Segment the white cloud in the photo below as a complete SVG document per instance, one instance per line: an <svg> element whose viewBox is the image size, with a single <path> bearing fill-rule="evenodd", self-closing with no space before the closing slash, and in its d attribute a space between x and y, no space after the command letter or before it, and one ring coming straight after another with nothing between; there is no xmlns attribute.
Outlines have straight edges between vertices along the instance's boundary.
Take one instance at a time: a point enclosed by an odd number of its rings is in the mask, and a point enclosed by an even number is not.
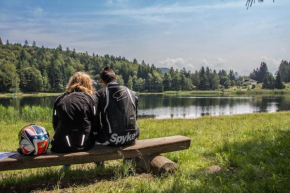
<svg viewBox="0 0 290 193"><path fill-rule="evenodd" d="M207 59L201 59L200 61L203 67L204 66L209 66L209 61L208 63Z"/></svg>
<svg viewBox="0 0 290 193"><path fill-rule="evenodd" d="M166 67L170 68L171 67L179 69L186 68L186 70L189 70L193 72L196 70L200 70L201 66L208 67L213 70L217 70L217 71L222 69L227 70L233 69L228 66L228 62L229 63L227 59L222 59L224 58L219 57L215 59L200 59L186 58L188 59L180 58L171 58L167 57L165 60L161 60L156 64L160 67Z"/></svg>
<svg viewBox="0 0 290 193"><path fill-rule="evenodd" d="M168 57L164 60L162 60L157 63L157 65L161 67L165 67L169 68L171 67L179 69L186 68L188 70L192 70L194 67L193 63L193 59L191 58L187 59L179 58L170 58Z"/></svg>
<svg viewBox="0 0 290 193"><path fill-rule="evenodd" d="M228 64L228 61L225 59L218 57L215 62L213 66L214 67L216 67L218 69L224 69L229 68L227 64Z"/></svg>

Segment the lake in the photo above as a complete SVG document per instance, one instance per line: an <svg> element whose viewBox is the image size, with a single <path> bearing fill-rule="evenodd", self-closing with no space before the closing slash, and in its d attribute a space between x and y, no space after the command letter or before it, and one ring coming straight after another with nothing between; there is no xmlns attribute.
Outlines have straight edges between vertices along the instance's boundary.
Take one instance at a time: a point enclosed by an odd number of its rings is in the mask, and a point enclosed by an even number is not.
<svg viewBox="0 0 290 193"><path fill-rule="evenodd" d="M139 97L138 114L140 118L153 118L157 119L176 118L197 118L206 115L216 116L221 115L242 114L260 112L273 112L290 110L290 96L286 95L280 95L266 96L262 95L248 96L245 95L241 96L232 96L208 95L204 96L200 95L185 96L173 95L140 95ZM53 107L53 104L56 97L49 97L33 97L11 98L0 98L0 105L6 106L12 106L17 109L22 109L20 108L26 105L33 106Z"/></svg>

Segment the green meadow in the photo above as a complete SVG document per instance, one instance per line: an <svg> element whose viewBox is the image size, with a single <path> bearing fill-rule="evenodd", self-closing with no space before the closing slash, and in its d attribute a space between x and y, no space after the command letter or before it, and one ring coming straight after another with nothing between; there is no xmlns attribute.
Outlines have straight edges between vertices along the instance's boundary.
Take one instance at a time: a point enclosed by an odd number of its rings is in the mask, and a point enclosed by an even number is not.
<svg viewBox="0 0 290 193"><path fill-rule="evenodd" d="M149 192L177 192L181 193L186 192L289 192L290 166L290 112L280 112L276 113L262 113L242 115L212 117L208 116L197 119L171 119L163 120L141 119L137 121L141 130L140 139L152 138L176 135L183 135L192 138L191 147L187 150L163 154L180 165L179 170L172 175L156 176L136 172L132 165L123 164L121 160L105 162L105 168L97 168L94 163L78 165L73 165L70 171L64 174L59 171L62 166L43 168L0 172L0 192ZM0 106L0 151L15 151L18 146L18 133L21 128L29 123L33 123L44 126L52 137L53 133L51 121L52 112L50 108L32 107L25 107L19 111L12 108L5 108Z"/></svg>

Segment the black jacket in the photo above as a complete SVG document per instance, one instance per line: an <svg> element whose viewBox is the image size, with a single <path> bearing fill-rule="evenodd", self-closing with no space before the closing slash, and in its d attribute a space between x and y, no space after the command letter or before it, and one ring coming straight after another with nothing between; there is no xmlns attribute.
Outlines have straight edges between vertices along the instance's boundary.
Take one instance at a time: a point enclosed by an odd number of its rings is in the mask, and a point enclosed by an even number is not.
<svg viewBox="0 0 290 193"><path fill-rule="evenodd" d="M97 137L97 141L106 145L110 145L117 146L126 145L134 143L136 138L139 136L139 129L136 122L137 118L137 113L138 99L134 91L131 90L124 86L122 86L117 83L109 83L105 89L101 89L96 93L98 98L98 109L97 113L100 117L101 121ZM99 119L97 123L100 123Z"/></svg>
<svg viewBox="0 0 290 193"><path fill-rule="evenodd" d="M51 150L55 152L72 152L85 151L91 149L95 144L95 138L94 133L97 134L97 118L96 114L97 108L97 100L96 96L92 95L82 92L74 92L70 93L66 93L58 97L55 102L53 112L53 127L55 132L54 136L51 142L52 146Z"/></svg>

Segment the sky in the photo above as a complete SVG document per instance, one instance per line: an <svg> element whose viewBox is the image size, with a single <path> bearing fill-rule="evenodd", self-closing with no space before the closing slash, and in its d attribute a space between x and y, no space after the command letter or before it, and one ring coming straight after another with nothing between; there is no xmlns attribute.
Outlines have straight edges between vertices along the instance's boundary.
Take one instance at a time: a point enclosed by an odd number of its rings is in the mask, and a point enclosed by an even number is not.
<svg viewBox="0 0 290 193"><path fill-rule="evenodd" d="M7 39L12 43L23 43L26 39L31 45L34 40L38 46L54 48L61 44L63 48L74 49L78 52L86 52L90 54L122 56L132 61L135 57L140 64L143 60L149 64L153 64L158 67L173 67L179 69L184 68L191 71L200 70L201 66L206 66L218 70L223 69L228 70L232 69L242 75L247 75L255 69L259 67L261 62L266 62L270 71L275 74L282 59L290 61L290 0L266 0L262 3L256 3L249 9L245 8L246 0L140 0L32 0L0 0L0 37L4 43Z"/></svg>

